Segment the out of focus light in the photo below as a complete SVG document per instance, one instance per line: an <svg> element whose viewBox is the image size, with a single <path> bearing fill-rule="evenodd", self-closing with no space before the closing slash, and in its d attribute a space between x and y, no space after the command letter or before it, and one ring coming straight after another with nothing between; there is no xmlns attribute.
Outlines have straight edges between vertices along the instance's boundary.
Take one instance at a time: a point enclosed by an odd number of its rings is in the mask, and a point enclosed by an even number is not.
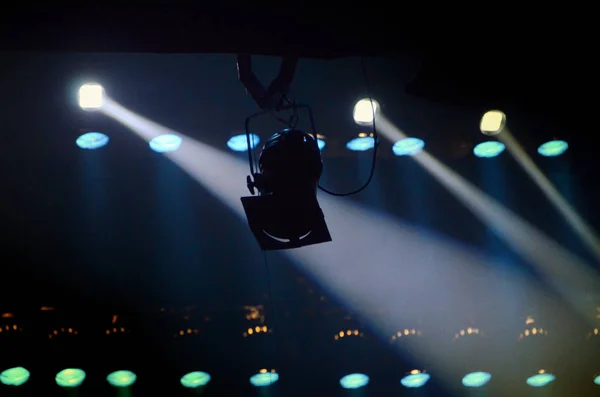
<svg viewBox="0 0 600 397"><path fill-rule="evenodd" d="M595 380L594 378L594 383L598 385L600 385L600 374L599 376L596 376Z"/></svg>
<svg viewBox="0 0 600 397"><path fill-rule="evenodd" d="M480 129L483 134L492 136L496 135L502 131L505 125L506 121L506 115L502 111L498 110L493 110L485 113L482 117L480 123Z"/></svg>
<svg viewBox="0 0 600 397"><path fill-rule="evenodd" d="M340 384L342 388L347 389L357 389L366 386L369 382L369 378L367 375L360 373L354 373L345 376L340 379Z"/></svg>
<svg viewBox="0 0 600 397"><path fill-rule="evenodd" d="M156 137L151 140L149 144L150 148L154 151L158 153L172 152L177 150L180 146L183 140L178 136L174 134L164 134Z"/></svg>
<svg viewBox="0 0 600 397"><path fill-rule="evenodd" d="M418 388L423 386L430 380L430 375L426 373L422 373L417 370L413 370L410 374L402 378L400 382L404 387L409 388Z"/></svg>
<svg viewBox="0 0 600 397"><path fill-rule="evenodd" d="M319 150L323 150L323 149L326 145L326 144L325 140L321 139L317 139L317 142Z"/></svg>
<svg viewBox="0 0 600 397"><path fill-rule="evenodd" d="M69 368L71 369L65 369L61 371L56 375L55 380L58 386L63 387L77 387L81 385L86 378L86 374L83 370L79 369L75 369Z"/></svg>
<svg viewBox="0 0 600 397"><path fill-rule="evenodd" d="M410 138L405 138L398 141L394 144L392 148L393 152L396 156L409 156L414 155L422 151L425 145L423 140L412 137L408 137Z"/></svg>
<svg viewBox="0 0 600 397"><path fill-rule="evenodd" d="M182 377L180 381L183 387L188 388L196 388L205 386L210 382L211 378L210 374L200 371L196 371L187 374Z"/></svg>
<svg viewBox="0 0 600 397"><path fill-rule="evenodd" d="M94 83L89 83L81 86L78 92L78 101L79 105L82 109L89 110L93 110L101 108L103 104L104 100L104 90L102 86L98 84Z"/></svg>
<svg viewBox="0 0 600 397"><path fill-rule="evenodd" d="M253 386L258 387L264 387L269 386L275 383L279 380L279 376L277 372L261 372L250 377L250 382Z"/></svg>
<svg viewBox="0 0 600 397"><path fill-rule="evenodd" d="M5 370L0 374L0 382L5 385L12 386L20 386L27 382L30 377L29 371L22 367L16 367Z"/></svg>
<svg viewBox="0 0 600 397"><path fill-rule="evenodd" d="M134 384L137 378L137 376L133 372L126 370L120 370L113 372L107 376L107 380L110 385L116 387L128 387Z"/></svg>
<svg viewBox="0 0 600 397"><path fill-rule="evenodd" d="M372 137L359 137L351 140L346 144L347 149L354 151L366 151L374 148L375 144L375 139Z"/></svg>
<svg viewBox="0 0 600 397"><path fill-rule="evenodd" d="M466 387L470 387L474 388L481 387L488 383L491 379L491 374L486 372L482 372L478 371L479 372L473 372L468 374L464 376L462 380L462 384Z"/></svg>
<svg viewBox="0 0 600 397"><path fill-rule="evenodd" d="M355 122L360 125L369 125L373 123L373 118L379 113L380 109L379 103L375 100L366 98L358 101L354 107L353 112L353 117Z"/></svg>
<svg viewBox="0 0 600 397"><path fill-rule="evenodd" d="M76 141L77 146L83 149L91 150L100 148L107 145L109 141L108 136L99 132L88 132L78 137Z"/></svg>
<svg viewBox="0 0 600 397"><path fill-rule="evenodd" d="M489 141L480 143L474 147L473 152L476 157L483 158L490 158L495 157L502 153L505 149L505 145L501 142L495 141Z"/></svg>
<svg viewBox="0 0 600 397"><path fill-rule="evenodd" d="M562 155L568 148L568 143L562 140L553 140L543 144L538 147L538 153L543 156L548 157L554 157Z"/></svg>
<svg viewBox="0 0 600 397"><path fill-rule="evenodd" d="M549 373L546 373L542 371L540 371L540 373L530 377L526 380L526 382L529 386L536 387L542 387L554 381L555 380L555 376Z"/></svg>
<svg viewBox="0 0 600 397"><path fill-rule="evenodd" d="M241 134L232 137L228 140L227 145L231 150L238 152L244 152L248 150L247 138L246 134ZM251 149L253 149L259 144L260 140L258 136L254 134L250 134L250 139Z"/></svg>

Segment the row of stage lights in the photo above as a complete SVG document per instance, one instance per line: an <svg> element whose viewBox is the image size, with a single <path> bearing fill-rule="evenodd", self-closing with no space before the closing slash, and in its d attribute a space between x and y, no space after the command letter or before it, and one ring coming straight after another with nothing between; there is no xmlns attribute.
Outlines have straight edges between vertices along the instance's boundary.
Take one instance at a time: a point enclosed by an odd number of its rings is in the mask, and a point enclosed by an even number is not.
<svg viewBox="0 0 600 397"><path fill-rule="evenodd" d="M104 90L101 85L93 83L81 85L78 97L80 108L87 110L98 110L104 105ZM360 125L371 125L373 121L373 115L378 113L380 107L376 100L362 99L356 103L353 113L354 121ZM485 113L480 122L480 131L486 135L495 135L501 131L506 121L506 117L503 112L496 110ZM424 149L425 143L422 139L414 137L407 137L394 143L392 150L396 156L409 156L416 155ZM172 152L178 150L183 140L175 134L164 134L151 139L149 145L152 150L159 153ZM98 149L107 145L110 139L107 135L100 132L87 132L77 138L76 143L80 148L89 150ZM475 156L481 158L491 158L499 155L505 150L505 146L502 142L491 140L476 145L473 150ZM367 151L375 148L375 140L372 134L361 132L358 136L346 143L346 148L352 151ZM568 148L568 142L561 140L551 140L539 146L537 152L541 155L547 157L554 157L562 155ZM231 137L227 142L227 147L231 150L237 152L248 152L248 141L245 133ZM260 138L254 134L250 134L250 149L256 148L260 142ZM326 137L317 134L318 149L323 150L326 145Z"/></svg>
<svg viewBox="0 0 600 397"><path fill-rule="evenodd" d="M56 375L55 380L57 385L64 388L75 388L81 386L87 376L84 370L75 368L69 368L61 371ZM9 386L16 387L24 385L30 379L30 372L22 367L15 367L3 371L0 375L0 383ZM181 377L180 383L184 388L196 389L206 387L212 378L209 373L202 371L193 371ZM111 386L118 388L125 388L130 387L137 381L137 376L134 372L127 370L119 370L109 374L106 379ZM412 389L425 386L431 378L431 374L416 369L411 371L401 378L400 383L404 387ZM279 381L279 375L274 368L270 370L263 368L248 379L254 387L267 387ZM361 373L353 373L344 376L339 380L340 386L345 389L357 389L367 386L371 380L368 375ZM490 373L482 371L467 373L462 379L462 383L465 387L474 388L482 387L489 383L492 378ZM526 379L526 384L533 387L542 387L551 383L556 379L555 375L542 370ZM593 382L600 386L600 376L596 376Z"/></svg>

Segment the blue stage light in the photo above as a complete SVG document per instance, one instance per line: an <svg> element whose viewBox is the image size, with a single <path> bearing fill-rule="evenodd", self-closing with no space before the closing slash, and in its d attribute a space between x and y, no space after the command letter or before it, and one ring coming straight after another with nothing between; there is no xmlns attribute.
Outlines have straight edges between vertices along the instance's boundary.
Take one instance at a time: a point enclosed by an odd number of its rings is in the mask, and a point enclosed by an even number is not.
<svg viewBox="0 0 600 397"><path fill-rule="evenodd" d="M369 382L369 378L367 375L360 373L354 373L345 376L340 379L340 384L342 388L347 389L357 389L366 386Z"/></svg>
<svg viewBox="0 0 600 397"><path fill-rule="evenodd" d="M319 150L323 150L323 149L326 145L326 144L325 140L321 139L317 139L317 142Z"/></svg>
<svg viewBox="0 0 600 397"><path fill-rule="evenodd" d="M200 371L196 371L187 374L182 377L180 381L183 387L188 388L195 388L202 387L207 385L211 379L211 375L205 372Z"/></svg>
<svg viewBox="0 0 600 397"><path fill-rule="evenodd" d="M351 140L345 145L349 150L356 151L366 151L374 148L375 144L373 137L359 137Z"/></svg>
<svg viewBox="0 0 600 397"><path fill-rule="evenodd" d="M409 388L418 388L423 386L430 380L430 375L425 373L417 373L408 375L401 379L401 383L404 387Z"/></svg>
<svg viewBox="0 0 600 397"><path fill-rule="evenodd" d="M546 157L554 157L562 155L568 148L568 143L562 140L553 140L543 144L539 146L538 151L539 154Z"/></svg>
<svg viewBox="0 0 600 397"><path fill-rule="evenodd" d="M501 142L495 141L486 141L488 142L483 142L479 144L474 147L473 152L476 157L483 158L490 158L495 157L502 153L505 149L505 145Z"/></svg>
<svg viewBox="0 0 600 397"><path fill-rule="evenodd" d="M396 156L409 156L414 155L422 151L424 147L424 141L418 138L408 137L410 138L405 138L398 141L394 144L392 148L393 152Z"/></svg>
<svg viewBox="0 0 600 397"><path fill-rule="evenodd" d="M462 384L466 387L470 387L474 388L481 387L488 383L492 377L490 373L478 371L479 372L473 372L468 374L464 376L462 380Z"/></svg>
<svg viewBox="0 0 600 397"><path fill-rule="evenodd" d="M554 381L555 380L555 376L551 374L547 373L541 373L530 377L526 380L526 382L529 386L536 387L542 387Z"/></svg>
<svg viewBox="0 0 600 397"><path fill-rule="evenodd" d="M250 377L250 382L253 386L258 387L264 387L269 386L275 383L279 380L279 375L275 372L261 372Z"/></svg>
<svg viewBox="0 0 600 397"><path fill-rule="evenodd" d="M241 134L232 137L228 140L227 145L231 150L238 152L244 152L248 150L247 138L246 134ZM254 134L250 134L251 149L253 149L259 144L260 140L258 136Z"/></svg>
<svg viewBox="0 0 600 397"><path fill-rule="evenodd" d="M99 132L88 132L78 137L76 141L77 146L83 149L92 150L100 148L107 145L109 141L108 136Z"/></svg>
<svg viewBox="0 0 600 397"><path fill-rule="evenodd" d="M158 153L172 152L177 150L181 146L182 140L179 136L172 134L165 134L156 137L151 140L149 144L150 148L154 151Z"/></svg>

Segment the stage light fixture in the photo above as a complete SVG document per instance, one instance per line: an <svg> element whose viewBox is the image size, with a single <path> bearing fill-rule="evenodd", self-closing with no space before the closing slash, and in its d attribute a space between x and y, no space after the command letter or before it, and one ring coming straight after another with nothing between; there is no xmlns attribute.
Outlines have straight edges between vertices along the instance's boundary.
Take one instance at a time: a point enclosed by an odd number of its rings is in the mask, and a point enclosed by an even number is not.
<svg viewBox="0 0 600 397"><path fill-rule="evenodd" d="M502 111L498 110L492 110L485 113L482 117L480 123L480 129L482 133L486 135L493 136L499 134L503 130L506 123L506 115Z"/></svg>
<svg viewBox="0 0 600 397"><path fill-rule="evenodd" d="M545 371L540 371L539 373L528 378L527 378L526 382L529 386L536 387L542 387L547 385L555 380L556 378L555 376L549 373L543 372Z"/></svg>
<svg viewBox="0 0 600 397"><path fill-rule="evenodd" d="M156 137L152 139L149 143L150 149L158 153L163 153L176 151L180 146L183 140L178 136L174 134L164 134Z"/></svg>
<svg viewBox="0 0 600 397"><path fill-rule="evenodd" d="M273 371L269 372L265 370L260 370L262 371L250 377L249 381L253 386L258 387L266 387L271 385L275 383L279 380L279 374Z"/></svg>
<svg viewBox="0 0 600 397"><path fill-rule="evenodd" d="M363 136L358 136L360 137L354 138L346 143L346 148L352 151L366 151L375 148L375 140L373 137Z"/></svg>
<svg viewBox="0 0 600 397"><path fill-rule="evenodd" d="M466 387L475 388L481 387L487 384L491 379L491 374L487 372L478 371L474 372L468 374L464 376L462 380L462 384Z"/></svg>
<svg viewBox="0 0 600 397"><path fill-rule="evenodd" d="M137 378L136 374L130 371L126 370L119 370L109 374L106 379L109 384L114 387L119 387L119 388L132 386L135 382Z"/></svg>
<svg viewBox="0 0 600 397"><path fill-rule="evenodd" d="M376 118L380 110L380 106L378 102L369 98L365 98L358 101L355 105L353 111L353 117L356 124L364 126L373 124L374 117Z"/></svg>
<svg viewBox="0 0 600 397"><path fill-rule="evenodd" d="M344 376L339 380L340 384L342 388L347 389L357 389L368 385L370 379L367 375L360 373L355 373Z"/></svg>
<svg viewBox="0 0 600 397"><path fill-rule="evenodd" d="M332 241L316 196L319 181L323 168L321 154L316 133L310 134L296 128L299 108L307 108L314 132L314 124L311 109L307 106L297 104L287 97L297 60L292 58L287 58L283 60L279 74L266 90L251 70L250 55L238 55L238 72L240 80L262 110L246 119L245 125L246 137L246 147L251 148L250 121L255 117L276 112L291 111L291 116L288 123L289 127L273 135L265 142L259 157L257 171L253 159L253 150L248 150L250 173L246 180L247 186L252 196L241 198L250 228L262 250L277 250L293 248Z"/></svg>
<svg viewBox="0 0 600 397"><path fill-rule="evenodd" d="M538 153L545 157L556 157L561 155L566 152L569 146L567 142L562 140L552 140L543 144L538 147Z"/></svg>
<svg viewBox="0 0 600 397"><path fill-rule="evenodd" d="M82 149L93 150L98 149L105 146L109 143L109 137L102 133L98 132L88 132L78 137L76 141L76 145Z"/></svg>
<svg viewBox="0 0 600 397"><path fill-rule="evenodd" d="M3 371L0 375L0 383L9 386L20 386L24 384L29 380L30 376L30 372L26 369L22 367L15 367Z"/></svg>
<svg viewBox="0 0 600 397"><path fill-rule="evenodd" d="M480 143L474 147L473 152L476 157L483 158L492 158L497 156L501 154L505 150L505 146L502 142L494 141L489 141Z"/></svg>
<svg viewBox="0 0 600 397"><path fill-rule="evenodd" d="M404 387L409 388L419 388L424 386L431 378L429 374L422 372L418 370L412 370L409 374L403 377L400 382Z"/></svg>
<svg viewBox="0 0 600 397"><path fill-rule="evenodd" d="M81 369L77 369L69 368L70 369L65 369L61 371L56 375L55 380L58 386L63 387L77 387L82 384L86 377L86 373Z"/></svg>
<svg viewBox="0 0 600 397"><path fill-rule="evenodd" d="M180 381L183 387L187 388L191 388L193 389L205 386L209 383L211 379L211 375L205 372L200 371L196 371L187 374L182 377Z"/></svg>
<svg viewBox="0 0 600 397"><path fill-rule="evenodd" d="M103 105L104 101L104 90L102 86L96 83L89 83L81 86L78 92L78 102L80 107L85 110L96 110L100 109Z"/></svg>
<svg viewBox="0 0 600 397"><path fill-rule="evenodd" d="M400 140L395 143L392 148L393 153L397 156L411 156L416 154L422 151L425 145L424 141L418 138L409 137Z"/></svg>

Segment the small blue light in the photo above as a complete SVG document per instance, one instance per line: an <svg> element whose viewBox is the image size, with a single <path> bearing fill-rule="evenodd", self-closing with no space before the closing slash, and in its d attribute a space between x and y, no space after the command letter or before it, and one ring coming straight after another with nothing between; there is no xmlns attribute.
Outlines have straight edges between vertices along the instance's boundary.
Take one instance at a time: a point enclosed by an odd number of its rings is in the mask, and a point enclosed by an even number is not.
<svg viewBox="0 0 600 397"><path fill-rule="evenodd" d="M108 144L109 140L108 136L99 132L89 132L84 134L77 138L76 143L80 148L85 149L92 150L100 148Z"/></svg>
<svg viewBox="0 0 600 397"><path fill-rule="evenodd" d="M473 152L476 157L483 158L490 158L495 157L502 153L505 149L505 145L503 143L496 141L489 141L480 143L474 147Z"/></svg>
<svg viewBox="0 0 600 397"><path fill-rule="evenodd" d="M317 139L317 142L319 150L323 150L323 149L326 145L326 144L325 140L319 139Z"/></svg>
<svg viewBox="0 0 600 397"><path fill-rule="evenodd" d="M342 388L347 389L357 389L366 386L369 382L369 378L367 375L360 373L354 373L345 376L340 379L340 384Z"/></svg>
<svg viewBox="0 0 600 397"><path fill-rule="evenodd" d="M555 376L551 374L547 373L541 373L543 374L539 374L529 377L526 381L526 382L529 386L536 387L542 387L554 381L555 380Z"/></svg>
<svg viewBox="0 0 600 397"><path fill-rule="evenodd" d="M250 382L253 386L258 387L264 387L269 386L275 383L279 380L279 375L275 372L266 372L264 373L259 373L254 375L250 378Z"/></svg>
<svg viewBox="0 0 600 397"><path fill-rule="evenodd" d="M408 375L401 379L401 383L404 387L409 388L418 388L423 386L427 383L430 378L430 375L425 373L414 374Z"/></svg>
<svg viewBox="0 0 600 397"><path fill-rule="evenodd" d="M543 144L539 146L538 151L539 154L546 157L554 157L562 155L568 148L568 143L562 140L553 140Z"/></svg>
<svg viewBox="0 0 600 397"><path fill-rule="evenodd" d="M411 156L416 154L422 151L425 145L423 140L417 138L409 137L398 141L394 144L392 149L394 154L397 156Z"/></svg>
<svg viewBox="0 0 600 397"><path fill-rule="evenodd" d="M491 374L486 372L482 372L478 371L479 372L473 372L466 375L462 378L462 383L465 387L469 387L474 388L481 387L488 383L491 379Z"/></svg>
<svg viewBox="0 0 600 397"><path fill-rule="evenodd" d="M360 138L355 138L348 142L346 145L347 148L352 151L366 151L374 148L375 142L373 137L358 137Z"/></svg>
<svg viewBox="0 0 600 397"><path fill-rule="evenodd" d="M244 152L248 150L247 138L246 134L241 134L232 137L228 140L227 145L231 150L238 152ZM252 150L259 144L260 140L258 136L254 134L250 134L251 148Z"/></svg>
<svg viewBox="0 0 600 397"><path fill-rule="evenodd" d="M172 134L165 134L156 137L151 140L149 144L150 148L154 151L158 153L172 152L177 150L181 146L182 140L179 136Z"/></svg>

